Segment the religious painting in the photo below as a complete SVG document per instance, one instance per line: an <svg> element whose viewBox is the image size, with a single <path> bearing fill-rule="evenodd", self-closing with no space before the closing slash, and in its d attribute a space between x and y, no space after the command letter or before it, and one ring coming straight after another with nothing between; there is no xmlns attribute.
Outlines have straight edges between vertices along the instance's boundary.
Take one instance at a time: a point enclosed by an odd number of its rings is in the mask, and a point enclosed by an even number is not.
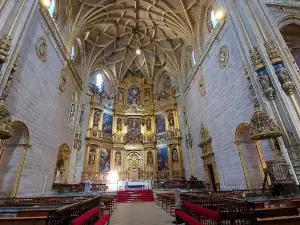
<svg viewBox="0 0 300 225"><path fill-rule="evenodd" d="M152 151L148 151L147 154L147 166L152 166L153 164L153 155Z"/></svg>
<svg viewBox="0 0 300 225"><path fill-rule="evenodd" d="M273 67L277 76L277 77L279 81L282 85L287 82L290 82L291 80L288 72L283 62L273 65Z"/></svg>
<svg viewBox="0 0 300 225"><path fill-rule="evenodd" d="M150 88L145 88L144 92L145 90L145 94L144 99L145 103L150 102L150 97L151 99L150 94Z"/></svg>
<svg viewBox="0 0 300 225"><path fill-rule="evenodd" d="M118 102L123 102L124 92L123 90L119 90L118 95Z"/></svg>
<svg viewBox="0 0 300 225"><path fill-rule="evenodd" d="M158 148L157 161L158 159L158 170L160 171L164 170L168 170L169 169L168 164L168 148L166 147L160 147L162 148Z"/></svg>
<svg viewBox="0 0 300 225"><path fill-rule="evenodd" d="M148 117L146 120L146 129L147 131L151 131L151 118Z"/></svg>
<svg viewBox="0 0 300 225"><path fill-rule="evenodd" d="M165 85L164 85L167 90L170 90L172 85L171 80L169 76L167 76L165 80Z"/></svg>
<svg viewBox="0 0 300 225"><path fill-rule="evenodd" d="M169 126L173 127L174 125L174 117L172 112L168 114L168 120Z"/></svg>
<svg viewBox="0 0 300 225"><path fill-rule="evenodd" d="M257 71L257 75L259 79L261 85L264 91L265 91L273 87L272 83L271 82L268 72L266 68L262 69L261 69Z"/></svg>
<svg viewBox="0 0 300 225"><path fill-rule="evenodd" d="M122 120L123 119L119 118L117 120L117 131L122 131Z"/></svg>
<svg viewBox="0 0 300 225"><path fill-rule="evenodd" d="M127 127L128 125L128 133L140 132L141 130L141 123L140 119L136 118L129 118L127 122L128 123Z"/></svg>
<svg viewBox="0 0 300 225"><path fill-rule="evenodd" d="M134 86L132 86L128 91L128 95L127 104L130 105L140 105L140 91L138 87Z"/></svg>
<svg viewBox="0 0 300 225"><path fill-rule="evenodd" d="M93 126L98 126L98 124L100 117L99 119L100 115L100 111L99 110L95 110L93 120Z"/></svg>
<svg viewBox="0 0 300 225"><path fill-rule="evenodd" d="M100 149L100 153L99 170L101 172L109 172L110 170L110 161L111 149L100 148L102 149Z"/></svg>
<svg viewBox="0 0 300 225"><path fill-rule="evenodd" d="M165 132L165 120L164 115L160 114L158 115L156 115L156 133L160 133Z"/></svg>
<svg viewBox="0 0 300 225"><path fill-rule="evenodd" d="M172 148L172 152L171 150L172 154L172 162L177 163L179 161L178 158L178 153L176 148Z"/></svg>
<svg viewBox="0 0 300 225"><path fill-rule="evenodd" d="M121 166L121 160L122 156L121 158L121 152L119 151L117 151L115 155L115 165L117 166Z"/></svg>
<svg viewBox="0 0 300 225"><path fill-rule="evenodd" d="M95 163L96 156L96 152L93 148L91 151L90 149L88 161L88 165L94 165Z"/></svg>
<svg viewBox="0 0 300 225"><path fill-rule="evenodd" d="M107 134L112 134L112 127L113 119L113 115L108 114L104 113L103 116L103 122L102 131Z"/></svg>

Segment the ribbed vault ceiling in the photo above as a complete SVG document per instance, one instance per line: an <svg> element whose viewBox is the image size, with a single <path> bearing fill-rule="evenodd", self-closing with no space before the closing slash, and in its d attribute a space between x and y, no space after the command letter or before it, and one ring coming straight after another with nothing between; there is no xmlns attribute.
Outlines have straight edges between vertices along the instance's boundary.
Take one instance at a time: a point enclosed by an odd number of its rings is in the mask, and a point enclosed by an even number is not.
<svg viewBox="0 0 300 225"><path fill-rule="evenodd" d="M78 36L86 32L90 32L85 41L88 63L93 68L102 65L109 69L112 73L115 79L122 80L127 71L137 72L142 73L145 78L152 81L154 77L159 71L164 70L174 75L180 74L181 69L182 47L186 44L193 45L195 41L195 19L198 12L199 4L200 0L93 0L70 0L72 5L71 12L74 21L72 33ZM141 54L137 56L136 51L137 47L141 49Z"/></svg>

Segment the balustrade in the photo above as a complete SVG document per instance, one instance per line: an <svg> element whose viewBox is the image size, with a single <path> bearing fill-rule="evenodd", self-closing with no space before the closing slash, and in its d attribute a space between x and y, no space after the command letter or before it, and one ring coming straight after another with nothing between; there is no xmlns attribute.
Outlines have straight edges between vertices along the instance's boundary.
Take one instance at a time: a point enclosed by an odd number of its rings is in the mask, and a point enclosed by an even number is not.
<svg viewBox="0 0 300 225"><path fill-rule="evenodd" d="M291 182L293 179L291 175L289 167L287 163L283 160L269 160L271 161L266 161L267 170L270 177L272 183L285 182Z"/></svg>

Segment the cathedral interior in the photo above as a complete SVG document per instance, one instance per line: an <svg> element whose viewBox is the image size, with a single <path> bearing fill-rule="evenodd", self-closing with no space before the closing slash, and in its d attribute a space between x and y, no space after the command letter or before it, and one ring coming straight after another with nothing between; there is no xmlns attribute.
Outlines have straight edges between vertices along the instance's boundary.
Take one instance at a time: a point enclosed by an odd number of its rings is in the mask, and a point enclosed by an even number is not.
<svg viewBox="0 0 300 225"><path fill-rule="evenodd" d="M33 218L40 215L22 201L26 198L38 205L66 205L66 196L73 194L72 202L80 205L81 213L74 214L71 208L72 220L91 209L96 204L113 204L123 202L122 194L129 190L136 191L136 197L151 194L140 201L155 200L175 215L178 225L181 220L189 225L198 223L185 220L181 213L194 215L183 209L188 206L183 204L179 214L170 196L192 203L201 206L200 202L211 202L213 198L225 202L228 197L247 199L247 210L256 195L256 202L261 201L263 209L270 204L273 195L287 199L288 203L278 203L279 207L270 207L270 217L276 217L275 208L294 207L297 211L300 207L300 41L300 0L0 0L0 204L0 224L74 224L71 219L58 222L59 207L55 212L47 211L47 223L32 223ZM242 222L238 224L300 224L300 215L289 210L283 222L266 221ZM31 223L27 221L26 213L20 211L12 217L21 217L17 221L9 219L5 207L15 210L16 203L31 210ZM139 224L157 225L162 223L147 217L148 210L159 210L156 205L149 205L145 209L129 207L134 215L140 210L148 222ZM112 215L111 224L118 225L121 220L122 211ZM213 224L195 217L201 224ZM182 194L177 198L175 193L179 188ZM83 196L84 200L77 200L74 196ZM222 221L228 218L221 213ZM107 215L113 214L113 206ZM123 225L134 224L124 221ZM49 218L57 218L50 223Z"/></svg>

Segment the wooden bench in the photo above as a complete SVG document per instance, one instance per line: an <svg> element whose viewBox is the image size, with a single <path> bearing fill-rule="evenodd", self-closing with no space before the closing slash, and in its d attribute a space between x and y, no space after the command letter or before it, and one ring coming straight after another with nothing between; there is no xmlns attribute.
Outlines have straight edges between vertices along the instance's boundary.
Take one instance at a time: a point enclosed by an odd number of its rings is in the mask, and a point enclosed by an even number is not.
<svg viewBox="0 0 300 225"><path fill-rule="evenodd" d="M221 217L220 213L214 211L203 207L198 206L189 202L184 201L182 205L182 209L180 210L175 210L175 215L180 218L185 222L192 225L195 223L196 224L221 224ZM191 217L192 218L194 219L192 221ZM197 223L194 222L197 221Z"/></svg>
<svg viewBox="0 0 300 225"><path fill-rule="evenodd" d="M254 210L256 219L257 218L267 218L276 217L287 216L291 216L298 215L298 211L297 207L291 206L292 207L274 208L266 208L256 209Z"/></svg>
<svg viewBox="0 0 300 225"><path fill-rule="evenodd" d="M300 216L289 216L287 217L279 217L269 218L257 219L257 225L300 225Z"/></svg>
<svg viewBox="0 0 300 225"><path fill-rule="evenodd" d="M43 216L39 217L34 216L36 217L24 217L6 218L0 218L0 224L3 225L47 225L47 217Z"/></svg>
<svg viewBox="0 0 300 225"><path fill-rule="evenodd" d="M76 218L77 219L72 220L71 225L83 225L87 223L92 224L103 225L107 223L109 223L110 214L106 214L102 215L99 219L100 207L101 206L98 206L94 208Z"/></svg>

